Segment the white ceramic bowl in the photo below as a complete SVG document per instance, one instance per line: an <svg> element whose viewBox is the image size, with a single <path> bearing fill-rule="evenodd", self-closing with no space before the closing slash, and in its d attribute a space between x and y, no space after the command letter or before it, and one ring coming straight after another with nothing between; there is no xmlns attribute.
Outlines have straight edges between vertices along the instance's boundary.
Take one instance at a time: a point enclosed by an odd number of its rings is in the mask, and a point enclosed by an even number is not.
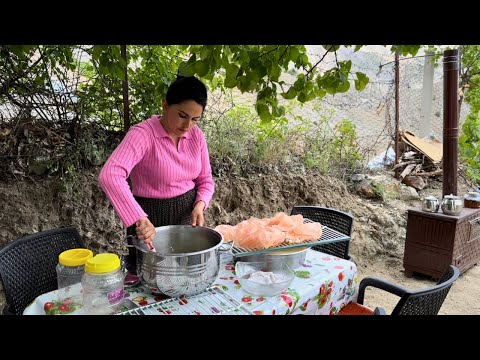
<svg viewBox="0 0 480 360"><path fill-rule="evenodd" d="M245 291L257 296L273 296L278 295L289 287L294 278L294 273L288 265L284 261L262 262L246 262L238 261L235 265L235 272L240 284ZM270 283L263 283L265 282L272 282Z"/></svg>

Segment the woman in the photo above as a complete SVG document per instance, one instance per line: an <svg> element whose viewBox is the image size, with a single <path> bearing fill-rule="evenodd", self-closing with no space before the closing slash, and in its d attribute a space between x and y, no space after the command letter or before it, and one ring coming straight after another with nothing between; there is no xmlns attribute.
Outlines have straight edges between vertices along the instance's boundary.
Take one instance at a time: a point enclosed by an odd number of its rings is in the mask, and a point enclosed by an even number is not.
<svg viewBox="0 0 480 360"><path fill-rule="evenodd" d="M150 247L155 236L155 227L170 225L190 224L194 226L202 226L204 222L204 213L214 193L214 186L206 141L203 133L197 125L201 118L207 102L207 91L205 85L195 77L178 77L169 87L163 103L163 111L161 116L154 116L132 127L119 145L113 152L99 174L99 184L109 199L127 229L127 235L136 235L138 239L145 241ZM130 254L127 260L127 269L131 272L136 273L136 257L135 248L130 247ZM132 190L126 181L130 176Z"/></svg>

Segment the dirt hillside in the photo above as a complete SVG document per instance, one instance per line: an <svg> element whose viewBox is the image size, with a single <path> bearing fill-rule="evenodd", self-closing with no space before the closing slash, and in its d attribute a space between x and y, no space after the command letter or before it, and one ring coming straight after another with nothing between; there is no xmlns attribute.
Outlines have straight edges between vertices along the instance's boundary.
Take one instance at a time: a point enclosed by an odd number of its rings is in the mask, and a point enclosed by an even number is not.
<svg viewBox="0 0 480 360"><path fill-rule="evenodd" d="M397 200L382 202L367 200L349 192L345 184L336 179L317 175L278 174L258 175L247 178L217 178L215 195L206 214L206 225L212 227L218 224L235 224L251 216L261 217L270 216L279 211L290 212L292 206L304 204L326 206L353 213L355 219L354 230L350 251L358 266L359 281L367 274L382 277L409 288L418 288L435 284L431 279L424 277L405 278L402 264L406 227L406 208L417 203ZM80 173L70 190L65 190L55 178L35 181L0 182L0 191L3 195L0 204L0 247L18 237L35 232L70 224L78 228L86 244L96 252L109 251L121 254L125 252L124 231L113 209L97 184L98 169L93 172ZM445 314L480 314L480 305L476 300L480 294L480 271L477 266L464 273L454 285L440 313ZM366 304L372 306L382 306L390 312L398 298L376 291L367 291ZM3 289L0 289L0 308L4 304ZM441 192L441 186L439 190L432 189L430 193Z"/></svg>

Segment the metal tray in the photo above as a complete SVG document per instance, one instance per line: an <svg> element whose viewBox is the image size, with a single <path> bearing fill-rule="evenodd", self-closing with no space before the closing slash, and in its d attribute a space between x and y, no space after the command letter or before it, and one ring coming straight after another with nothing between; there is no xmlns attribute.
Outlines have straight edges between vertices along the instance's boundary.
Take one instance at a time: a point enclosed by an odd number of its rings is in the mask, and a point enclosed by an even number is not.
<svg viewBox="0 0 480 360"><path fill-rule="evenodd" d="M277 246L265 249L250 249L243 248L239 246L233 245L231 251L234 257L238 258L244 256L258 254L262 254L278 250L293 248L299 247L312 246L343 241L349 241L350 237L330 228L326 226L322 225L322 234L320 238L316 240L308 241L300 243L292 244L281 244ZM308 219L304 219L304 223L313 222Z"/></svg>
<svg viewBox="0 0 480 360"><path fill-rule="evenodd" d="M226 293L218 286L209 287L204 292L197 295L180 298L172 298L164 300L115 314L116 315L253 315L253 313L236 300Z"/></svg>
<svg viewBox="0 0 480 360"><path fill-rule="evenodd" d="M284 250L286 251L280 250L259 254L247 255L241 254L238 256L234 256L234 262L240 261L249 262L264 262L268 263L276 261L282 261L286 263L291 269L295 269L301 267L305 262L307 252L310 246L305 246L301 248L288 249Z"/></svg>

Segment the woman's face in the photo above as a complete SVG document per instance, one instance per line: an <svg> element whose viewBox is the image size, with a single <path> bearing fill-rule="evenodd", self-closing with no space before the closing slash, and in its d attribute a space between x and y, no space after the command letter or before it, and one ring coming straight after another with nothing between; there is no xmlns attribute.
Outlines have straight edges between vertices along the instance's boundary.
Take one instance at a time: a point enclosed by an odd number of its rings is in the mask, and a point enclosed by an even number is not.
<svg viewBox="0 0 480 360"><path fill-rule="evenodd" d="M201 118L203 111L203 107L193 100L186 100L178 104L169 105L164 99L163 104L163 117L164 121L162 123L169 135L179 137L184 136L190 129L194 127Z"/></svg>

